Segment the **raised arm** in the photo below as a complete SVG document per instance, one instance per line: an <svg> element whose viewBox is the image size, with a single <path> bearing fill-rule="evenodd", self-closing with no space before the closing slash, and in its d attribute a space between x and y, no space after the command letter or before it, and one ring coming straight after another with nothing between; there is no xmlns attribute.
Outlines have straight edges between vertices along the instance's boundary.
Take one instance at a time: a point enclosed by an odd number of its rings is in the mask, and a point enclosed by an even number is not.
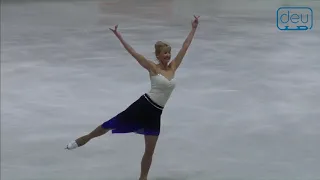
<svg viewBox="0 0 320 180"><path fill-rule="evenodd" d="M195 18L192 23L192 28L190 32L184 42L181 49L180 50L177 55L173 60L173 65L175 71L180 65L190 45L192 41L197 28L199 23L198 18L201 16L194 16Z"/></svg>
<svg viewBox="0 0 320 180"><path fill-rule="evenodd" d="M122 38L121 34L117 31L118 25L116 25L114 29L109 28L116 36L127 51L137 60L140 65L150 72L156 72L156 68L154 63L153 62L148 60L142 55L138 53Z"/></svg>

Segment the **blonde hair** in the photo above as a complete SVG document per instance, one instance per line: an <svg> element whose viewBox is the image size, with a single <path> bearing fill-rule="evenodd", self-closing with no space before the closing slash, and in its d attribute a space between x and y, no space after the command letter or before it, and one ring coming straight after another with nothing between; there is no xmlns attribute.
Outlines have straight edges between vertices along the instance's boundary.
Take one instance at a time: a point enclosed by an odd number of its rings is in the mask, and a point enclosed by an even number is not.
<svg viewBox="0 0 320 180"><path fill-rule="evenodd" d="M157 56L164 50L172 51L171 50L171 46L169 44L162 41L157 41L155 45L155 55Z"/></svg>

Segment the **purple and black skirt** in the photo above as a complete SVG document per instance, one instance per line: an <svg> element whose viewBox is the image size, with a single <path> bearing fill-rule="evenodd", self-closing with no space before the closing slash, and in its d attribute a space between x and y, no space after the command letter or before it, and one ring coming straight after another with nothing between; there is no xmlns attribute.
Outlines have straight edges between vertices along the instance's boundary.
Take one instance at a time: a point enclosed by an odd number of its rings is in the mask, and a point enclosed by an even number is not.
<svg viewBox="0 0 320 180"><path fill-rule="evenodd" d="M112 130L112 133L134 133L146 135L153 135L157 136L160 134L161 118L163 107L152 101L150 97L146 94L144 94L123 111L107 121L105 121L102 125L103 128Z"/></svg>

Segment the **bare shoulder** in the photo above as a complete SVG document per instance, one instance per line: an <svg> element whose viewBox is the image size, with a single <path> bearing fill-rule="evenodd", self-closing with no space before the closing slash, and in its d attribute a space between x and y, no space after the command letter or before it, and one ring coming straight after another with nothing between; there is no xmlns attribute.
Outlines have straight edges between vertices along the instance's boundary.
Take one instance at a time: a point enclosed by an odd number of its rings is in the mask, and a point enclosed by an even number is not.
<svg viewBox="0 0 320 180"><path fill-rule="evenodd" d="M155 62L151 60L147 60L152 67L156 68L157 66Z"/></svg>
<svg viewBox="0 0 320 180"><path fill-rule="evenodd" d="M156 75L158 73L157 66L155 62L151 60L147 60L151 67L149 70L150 74L152 75Z"/></svg>
<svg viewBox="0 0 320 180"><path fill-rule="evenodd" d="M171 61L169 65L169 68L173 71L175 72L176 70L176 66L175 59Z"/></svg>

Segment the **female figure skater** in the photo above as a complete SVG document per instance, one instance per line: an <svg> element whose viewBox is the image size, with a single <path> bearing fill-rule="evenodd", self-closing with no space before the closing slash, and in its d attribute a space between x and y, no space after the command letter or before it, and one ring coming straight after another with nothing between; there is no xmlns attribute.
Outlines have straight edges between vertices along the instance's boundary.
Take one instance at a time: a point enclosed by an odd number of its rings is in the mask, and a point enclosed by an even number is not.
<svg viewBox="0 0 320 180"><path fill-rule="evenodd" d="M139 180L147 180L148 173L152 162L153 155L160 131L161 115L164 107L172 92L175 87L175 81L174 77L175 73L187 51L191 43L199 23L198 20L199 16L194 16L194 20L192 22L192 29L184 42L182 47L175 58L170 63L171 53L171 47L167 44L159 40L155 45L155 54L159 63L157 64L149 60L145 59L145 57L136 52L128 43L127 44L117 30L118 26L117 24L114 29L110 29L120 41L126 50L137 60L139 64L149 72L151 87L150 91L144 94L123 111L118 114L109 120L104 122L91 132L71 142L67 145L66 149L71 150L84 145L92 139L102 135L111 130L114 133L128 133L133 132L144 135L145 143L145 150L141 162L141 171Z"/></svg>

